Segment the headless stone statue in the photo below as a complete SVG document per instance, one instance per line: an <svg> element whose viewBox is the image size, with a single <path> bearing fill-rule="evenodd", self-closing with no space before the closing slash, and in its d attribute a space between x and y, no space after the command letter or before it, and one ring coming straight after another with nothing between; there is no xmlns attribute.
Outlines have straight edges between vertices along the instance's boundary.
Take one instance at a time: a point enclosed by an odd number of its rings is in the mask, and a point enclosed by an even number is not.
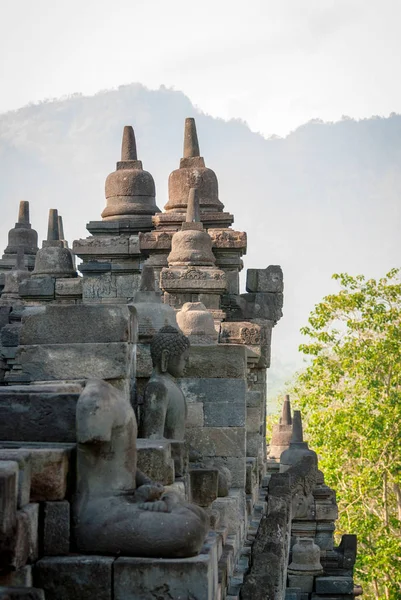
<svg viewBox="0 0 401 600"><path fill-rule="evenodd" d="M153 338L151 344L151 354L153 365L153 371L148 384L145 389L141 433L142 437L156 439L167 439L184 440L185 424L187 412L185 397L174 379L183 375L189 354L189 342L188 338L172 326L164 326Z"/></svg>
<svg viewBox="0 0 401 600"><path fill-rule="evenodd" d="M79 551L122 555L167 558L178 558L196 555L201 549L208 527L207 515L201 508L181 501L173 492L163 493L163 487L152 482L136 469L137 453L136 449L137 429L135 415L127 397L110 385L100 380L89 380L78 401L76 417L77 429L77 491L73 509L76 545Z"/></svg>

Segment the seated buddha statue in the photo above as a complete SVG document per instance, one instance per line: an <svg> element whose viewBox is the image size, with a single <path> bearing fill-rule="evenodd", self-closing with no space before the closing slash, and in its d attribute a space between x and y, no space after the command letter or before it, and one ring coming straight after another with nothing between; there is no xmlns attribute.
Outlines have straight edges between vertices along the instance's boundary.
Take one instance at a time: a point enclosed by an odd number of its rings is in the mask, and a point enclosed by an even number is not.
<svg viewBox="0 0 401 600"><path fill-rule="evenodd" d="M185 398L180 388L176 382L176 377L182 377L188 360L190 343L187 337L177 329L171 326L165 326L154 335L150 347L153 369L150 379L145 389L140 431L141 437L155 439L165 439L184 440L185 422L187 414L187 408Z"/></svg>
<svg viewBox="0 0 401 600"><path fill-rule="evenodd" d="M207 516L202 508L184 502L173 492L164 493L163 487L151 481L137 470L137 425L135 415L127 396L103 380L89 380L78 400L76 416L77 438L77 490L73 505L74 531L77 550L90 553L165 558L179 558L193 556L200 552L209 525Z"/></svg>

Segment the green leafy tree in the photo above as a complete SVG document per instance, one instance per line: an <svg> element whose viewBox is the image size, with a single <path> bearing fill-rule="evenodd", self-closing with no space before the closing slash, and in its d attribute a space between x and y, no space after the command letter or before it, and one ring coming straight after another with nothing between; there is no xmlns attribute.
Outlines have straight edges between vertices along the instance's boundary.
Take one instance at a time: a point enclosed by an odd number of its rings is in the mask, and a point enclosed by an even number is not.
<svg viewBox="0 0 401 600"><path fill-rule="evenodd" d="M309 366L298 376L293 390L297 404L302 410L309 442L318 453L327 483L336 490L339 507L338 533L356 533L358 537L358 555L356 567L356 579L364 586L364 599L401 600L401 316L401 287L398 270L391 270L384 279L376 280L342 274L333 276L341 285L340 291L323 299L309 316L309 324L301 332L310 339L299 348L309 359Z"/></svg>

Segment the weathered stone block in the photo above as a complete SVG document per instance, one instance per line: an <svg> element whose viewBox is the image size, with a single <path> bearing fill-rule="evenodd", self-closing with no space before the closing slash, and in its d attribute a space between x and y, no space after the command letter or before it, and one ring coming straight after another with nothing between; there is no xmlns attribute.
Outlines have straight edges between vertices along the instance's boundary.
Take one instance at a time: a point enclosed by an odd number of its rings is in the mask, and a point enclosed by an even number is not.
<svg viewBox="0 0 401 600"><path fill-rule="evenodd" d="M83 556L75 555L66 557L47 557L40 560L35 564L34 575L35 585L39 586L45 590L46 600L69 600L73 599L80 600L112 600L112 566L114 561L114 557L92 556Z"/></svg>
<svg viewBox="0 0 401 600"><path fill-rule="evenodd" d="M316 521L336 521L338 518L338 508L336 504L322 503L316 501L315 510L316 508Z"/></svg>
<svg viewBox="0 0 401 600"><path fill-rule="evenodd" d="M247 292L283 292L284 287L282 270L280 266L271 265L264 269L248 269L247 271L246 288Z"/></svg>
<svg viewBox="0 0 401 600"><path fill-rule="evenodd" d="M37 386L10 386L0 388L0 439L6 441L53 442L75 442L76 437L75 430L75 419L76 405L80 392L81 386L75 385L76 391L68 392L69 388L67 385L60 387L58 392L47 386L50 390L42 389L31 390Z"/></svg>
<svg viewBox="0 0 401 600"><path fill-rule="evenodd" d="M9 316L11 311L11 307L1 306L0 307L0 329L2 329L5 325L9 323Z"/></svg>
<svg viewBox="0 0 401 600"><path fill-rule="evenodd" d="M245 378L246 372L246 347L239 345L222 345L200 346L191 346L189 361L185 374L187 378L216 378L241 379Z"/></svg>
<svg viewBox="0 0 401 600"><path fill-rule="evenodd" d="M334 546L334 536L335 524L331 522L319 522L316 529L315 542L322 550L333 550Z"/></svg>
<svg viewBox="0 0 401 600"><path fill-rule="evenodd" d="M136 340L133 310L126 306L116 305L98 305L94 306L81 304L83 305L47 305L43 311L23 317L23 324L21 336L21 345L43 345L62 344L127 342Z"/></svg>
<svg viewBox="0 0 401 600"><path fill-rule="evenodd" d="M51 277L44 277L36 278L36 277L25 280L20 284L19 289L19 293L22 298L27 299L38 299L40 300L53 299L55 295L55 278Z"/></svg>
<svg viewBox="0 0 401 600"><path fill-rule="evenodd" d="M0 449L0 461L14 461L18 463L18 507L20 508L29 503L31 483L31 474L30 455L29 451L21 449ZM3 436L1 439L5 439Z"/></svg>
<svg viewBox="0 0 401 600"><path fill-rule="evenodd" d="M229 496L222 498L218 498L213 502L212 507L213 509L218 511L220 515L220 527L227 527L229 534L236 533L240 522L244 519L244 515L242 513L239 502L238 497L234 496Z"/></svg>
<svg viewBox="0 0 401 600"><path fill-rule="evenodd" d="M44 502L43 545L43 551L45 556L60 556L69 554L70 534L70 503L67 501L60 501L58 502Z"/></svg>
<svg viewBox="0 0 401 600"><path fill-rule="evenodd" d="M220 402L204 402L204 425L208 427L240 427L245 425L245 403L244 399L240 402L232 402L231 400Z"/></svg>
<svg viewBox="0 0 401 600"><path fill-rule="evenodd" d="M82 298L82 280L81 276L76 278L72 278L66 279L61 278L56 280L55 287L55 292L56 298Z"/></svg>
<svg viewBox="0 0 401 600"><path fill-rule="evenodd" d="M185 437L188 444L204 456L245 457L245 433L244 428L238 427L221 427L217 428L207 427L198 429L194 428L187 429Z"/></svg>
<svg viewBox="0 0 401 600"><path fill-rule="evenodd" d="M16 587L20 586L26 588L32 586L32 565L26 565L16 571L10 572L4 575L0 576L0 592L3 586L11 586Z"/></svg>
<svg viewBox="0 0 401 600"><path fill-rule="evenodd" d="M138 343L136 346L136 376L139 378L149 378L151 375L153 367L150 352L150 345Z"/></svg>
<svg viewBox="0 0 401 600"><path fill-rule="evenodd" d="M218 481L219 473L217 469L190 469L190 481L191 497L192 501L200 506L205 507L209 506L217 498L218 490Z"/></svg>
<svg viewBox="0 0 401 600"><path fill-rule="evenodd" d="M247 394L247 407L259 407L261 406L263 395L262 397L262 392L258 391L248 391Z"/></svg>
<svg viewBox="0 0 401 600"><path fill-rule="evenodd" d="M263 424L262 416L260 407L247 407L246 414L246 431L250 433L261 433L261 427Z"/></svg>
<svg viewBox="0 0 401 600"><path fill-rule="evenodd" d="M15 524L16 518L18 491L18 463L14 461L0 461L0 534L7 534L11 531Z"/></svg>
<svg viewBox="0 0 401 600"><path fill-rule="evenodd" d="M228 379L214 378L192 378L187 377L176 380L181 388L188 403L193 402L199 402L210 403L221 402L244 403L247 396L246 389L246 383L245 379L241 380L233 378Z"/></svg>
<svg viewBox="0 0 401 600"><path fill-rule="evenodd" d="M97 236L84 239L76 240L73 243L73 250L74 254L82 258L103 257L103 258L123 256L129 254L129 237L122 235L118 236ZM133 242L132 247L134 248L135 244ZM132 236L133 238L138 236Z"/></svg>
<svg viewBox="0 0 401 600"><path fill-rule="evenodd" d="M0 587L0 600L45 600L45 596L43 590L35 588L30 587Z"/></svg>
<svg viewBox="0 0 401 600"><path fill-rule="evenodd" d="M261 452L263 442L263 438L259 432L248 432L246 435L246 455L249 457L258 457Z"/></svg>
<svg viewBox="0 0 401 600"><path fill-rule="evenodd" d="M137 468L154 481L167 485L172 484L175 478L174 463L171 454L171 447L169 442L163 441L144 439L137 439L137 446L138 455L137 460Z"/></svg>
<svg viewBox="0 0 401 600"><path fill-rule="evenodd" d="M188 448L183 440L170 440L171 454L174 464L175 478L182 477L187 473L188 467L189 456L188 455Z"/></svg>
<svg viewBox="0 0 401 600"><path fill-rule="evenodd" d="M23 567L26 563L28 559L30 551L30 539L31 525L30 520L32 514L23 510L17 511L15 536L14 534L13 543L12 551L10 556L9 565L13 570L17 570Z"/></svg>
<svg viewBox="0 0 401 600"><path fill-rule="evenodd" d="M31 562L35 561L38 557L39 553L39 503L30 503L23 507L22 512L27 516L27 527L26 531L28 539L28 557Z"/></svg>
<svg viewBox="0 0 401 600"><path fill-rule="evenodd" d="M21 323L15 323L7 324L0 329L0 345L7 347L11 347L18 346L19 342L20 333L21 327Z"/></svg>
<svg viewBox="0 0 401 600"><path fill-rule="evenodd" d="M187 418L185 424L186 428L199 427L204 427L204 406L202 402L189 402L187 405Z"/></svg>
<svg viewBox="0 0 401 600"><path fill-rule="evenodd" d="M207 462L208 466L212 465L218 467L224 467L228 468L231 474L232 480L232 488L244 488L245 484L246 470L246 466L245 457L209 457L205 456L204 458Z"/></svg>
<svg viewBox="0 0 401 600"><path fill-rule="evenodd" d="M214 591L217 587L216 577L217 573L217 565L214 560L214 555L210 553L204 554L203 553L191 558L177 559L118 558L114 564L114 600L150 600L170 598L177 600L187 600L191 598L198 600L214 600Z"/></svg>
<svg viewBox="0 0 401 600"><path fill-rule="evenodd" d="M334 595L345 594L352 594L354 586L352 577L330 576L326 576L324 577L316 577L315 582L315 589L316 593L321 594L330 594Z"/></svg>
<svg viewBox="0 0 401 600"><path fill-rule="evenodd" d="M117 297L127 298L131 298L135 292L139 289L140 281L140 273L133 274L131 273L126 273L122 275L116 275L116 293Z"/></svg>
<svg viewBox="0 0 401 600"><path fill-rule="evenodd" d="M245 302L243 306L244 315L245 319L265 319L270 321L277 322L282 317L283 299L283 293L271 293L265 292L263 293L252 293L242 294L241 297Z"/></svg>
<svg viewBox="0 0 401 600"><path fill-rule="evenodd" d="M31 455L31 502L64 500L67 490L67 478L69 470L70 451L65 448L51 448L49 449L37 448L30 449Z"/></svg>
<svg viewBox="0 0 401 600"><path fill-rule="evenodd" d="M20 346L17 352L17 360L21 364L23 372L31 377L31 381L71 380L88 379L96 377L108 380L118 379L127 376L127 372L132 359L132 345L125 342L116 343L93 343L64 345L60 344Z"/></svg>
<svg viewBox="0 0 401 600"><path fill-rule="evenodd" d="M101 299L108 298L117 298L116 277L109 272L100 275L84 277L83 282L83 289L82 293L83 301L90 300L96 300L98 303Z"/></svg>

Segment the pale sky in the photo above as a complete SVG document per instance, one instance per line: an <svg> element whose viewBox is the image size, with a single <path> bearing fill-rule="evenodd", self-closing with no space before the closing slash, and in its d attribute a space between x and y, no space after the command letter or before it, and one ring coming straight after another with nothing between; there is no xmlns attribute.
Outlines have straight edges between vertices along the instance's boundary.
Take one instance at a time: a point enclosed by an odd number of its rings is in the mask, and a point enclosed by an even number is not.
<svg viewBox="0 0 401 600"><path fill-rule="evenodd" d="M88 95L123 84L139 82L153 89L163 85L182 91L202 110L214 116L225 118L242 118L255 132L283 135L310 119L337 120L343 115L359 118L401 112L401 85L399 69L401 54L401 0L198 0L194 2L178 0L0 0L0 113L17 108L29 103L79 92Z"/></svg>

